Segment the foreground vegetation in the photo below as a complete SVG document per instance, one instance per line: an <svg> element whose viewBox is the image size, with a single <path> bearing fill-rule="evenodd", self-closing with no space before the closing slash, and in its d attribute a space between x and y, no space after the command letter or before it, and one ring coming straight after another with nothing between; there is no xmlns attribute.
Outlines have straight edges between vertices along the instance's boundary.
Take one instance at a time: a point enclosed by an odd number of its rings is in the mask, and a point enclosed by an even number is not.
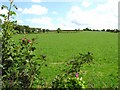
<svg viewBox="0 0 120 90"><path fill-rule="evenodd" d="M89 52L93 53L93 55L94 59L92 64L87 64L83 65L82 69L83 71L83 78L89 86L90 87L94 87L98 88L100 87L104 88L111 87L117 87L118 83L118 33L114 33L98 32L86 32L68 33L60 33L60 34L49 32L51 33L41 34L25 34L27 35L22 34L18 34L13 37L17 44L19 39L24 37L31 38L37 38L36 41L37 42L35 45L36 48L35 55L39 56L41 55L45 55L46 57L46 59L47 67L42 68L42 75L46 78L46 82L48 83L52 82L52 81L57 74L61 73L60 69L63 69L65 64L66 63L74 57L78 55L80 53L84 53Z"/></svg>

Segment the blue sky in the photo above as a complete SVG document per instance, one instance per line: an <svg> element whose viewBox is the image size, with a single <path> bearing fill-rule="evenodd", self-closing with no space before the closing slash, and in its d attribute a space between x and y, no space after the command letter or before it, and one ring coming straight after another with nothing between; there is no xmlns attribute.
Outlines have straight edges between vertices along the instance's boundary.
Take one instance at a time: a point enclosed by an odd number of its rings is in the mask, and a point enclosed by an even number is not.
<svg viewBox="0 0 120 90"><path fill-rule="evenodd" d="M117 29L118 27L118 1L120 0L78 0L70 0L72 1L64 0L59 1L57 0L15 0L15 4L17 5L18 9L16 12L17 14L16 19L17 19L19 24L24 25L28 25L31 27L35 27L48 29L55 30L59 27L59 28L68 30L71 29L78 29L88 28L86 27L93 29ZM5 2L0 2L0 7L3 3L4 4L8 5L8 0L3 1ZM7 10L0 10L1 13L7 13Z"/></svg>

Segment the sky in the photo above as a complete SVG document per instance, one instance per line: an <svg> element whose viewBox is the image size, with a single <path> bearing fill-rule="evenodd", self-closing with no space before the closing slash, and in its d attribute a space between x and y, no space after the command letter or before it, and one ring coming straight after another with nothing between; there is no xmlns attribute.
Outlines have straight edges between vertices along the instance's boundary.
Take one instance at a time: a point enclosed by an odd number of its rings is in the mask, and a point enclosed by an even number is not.
<svg viewBox="0 0 120 90"><path fill-rule="evenodd" d="M17 12L16 10L17 15L15 17L20 25L28 25L31 27L42 28L46 29L55 30L58 28L60 28L63 30L67 30L82 29L86 28L95 29L100 29L98 30L105 29L117 29L118 27L118 3L120 0L15 0L15 2L14 2L18 8ZM0 7L2 4L9 5L9 0L0 0ZM0 8L0 14L6 14L7 12L7 10L1 10Z"/></svg>

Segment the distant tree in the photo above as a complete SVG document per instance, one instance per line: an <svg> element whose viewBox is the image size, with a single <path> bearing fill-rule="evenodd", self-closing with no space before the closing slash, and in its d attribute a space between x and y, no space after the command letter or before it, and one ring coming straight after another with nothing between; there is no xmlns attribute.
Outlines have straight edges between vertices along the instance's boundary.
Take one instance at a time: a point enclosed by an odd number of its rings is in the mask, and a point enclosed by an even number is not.
<svg viewBox="0 0 120 90"><path fill-rule="evenodd" d="M57 30L57 33L60 33L61 31L61 29L59 27Z"/></svg>
<svg viewBox="0 0 120 90"><path fill-rule="evenodd" d="M84 31L89 31L90 29L89 28L85 28L85 29L82 30Z"/></svg>
<svg viewBox="0 0 120 90"><path fill-rule="evenodd" d="M120 30L116 29L115 30L116 33L120 32Z"/></svg>
<svg viewBox="0 0 120 90"><path fill-rule="evenodd" d="M38 28L38 33L42 32L41 31L41 28Z"/></svg>
<svg viewBox="0 0 120 90"><path fill-rule="evenodd" d="M47 29L46 28L46 32L49 32L51 30Z"/></svg>
<svg viewBox="0 0 120 90"><path fill-rule="evenodd" d="M14 29L20 34L24 33L24 27L21 25L15 25Z"/></svg>
<svg viewBox="0 0 120 90"><path fill-rule="evenodd" d="M87 31L89 31L89 28L84 29Z"/></svg>
<svg viewBox="0 0 120 90"><path fill-rule="evenodd" d="M100 30L103 31L105 31L105 29Z"/></svg>
<svg viewBox="0 0 120 90"><path fill-rule="evenodd" d="M32 33L32 28L29 28L29 33Z"/></svg>
<svg viewBox="0 0 120 90"><path fill-rule="evenodd" d="M29 26L23 25L25 31L23 32L26 33L30 33L30 31Z"/></svg>
<svg viewBox="0 0 120 90"><path fill-rule="evenodd" d="M40 33L41 32L41 28L32 28L26 25L16 25L14 29L19 33L26 33L24 32L29 33Z"/></svg>
<svg viewBox="0 0 120 90"><path fill-rule="evenodd" d="M105 30L108 32L110 32L110 29Z"/></svg>
<svg viewBox="0 0 120 90"><path fill-rule="evenodd" d="M92 29L89 29L89 31L92 31Z"/></svg>
<svg viewBox="0 0 120 90"><path fill-rule="evenodd" d="M80 29L77 30L80 31Z"/></svg>
<svg viewBox="0 0 120 90"><path fill-rule="evenodd" d="M78 31L76 28L75 31Z"/></svg>
<svg viewBox="0 0 120 90"><path fill-rule="evenodd" d="M45 33L47 31L44 29L42 29L43 33Z"/></svg>
<svg viewBox="0 0 120 90"><path fill-rule="evenodd" d="M115 32L115 30L110 30L110 32Z"/></svg>
<svg viewBox="0 0 120 90"><path fill-rule="evenodd" d="M31 28L31 32L34 33L35 33L35 28Z"/></svg>
<svg viewBox="0 0 120 90"><path fill-rule="evenodd" d="M84 28L83 31L86 31Z"/></svg>
<svg viewBox="0 0 120 90"><path fill-rule="evenodd" d="M35 28L35 29L34 33L38 33L38 28Z"/></svg>

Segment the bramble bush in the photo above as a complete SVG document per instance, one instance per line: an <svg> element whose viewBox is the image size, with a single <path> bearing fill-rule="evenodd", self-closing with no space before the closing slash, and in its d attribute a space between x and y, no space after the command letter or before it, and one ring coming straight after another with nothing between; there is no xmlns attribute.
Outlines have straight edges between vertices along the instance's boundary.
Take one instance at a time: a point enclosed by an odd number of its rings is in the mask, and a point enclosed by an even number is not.
<svg viewBox="0 0 120 90"><path fill-rule="evenodd" d="M5 20L2 23L1 27L2 29L2 64L3 68L2 69L2 83L3 88L11 88L9 89L18 88L22 89L26 88L37 87L34 85L40 85L40 86L44 85L43 79L41 75L40 77L40 69L44 63L45 60L41 59L41 57L39 58L35 57L34 52L35 48L36 49L33 45L34 43L34 39L30 40L26 38L22 38L19 44L16 44L14 40L12 40L12 37L14 33L15 35L15 31L14 29L17 23L17 21L11 21L13 20L13 16L17 14L15 12L11 10L13 6L16 10L17 8L17 6L12 2L14 1L10 0L10 6L8 7L4 5L2 5L1 9L7 9L8 11L7 15L3 14L0 15Z"/></svg>
<svg viewBox="0 0 120 90"><path fill-rule="evenodd" d="M87 54L79 54L78 56L74 57L74 59L69 61L65 67L62 71L62 73L56 76L57 77L53 80L52 84L52 88L67 88L72 89L77 88L81 89L79 88L87 88L87 85L86 85L84 80L82 80L82 75L81 71L82 73L81 66L82 68L83 64L88 63L93 61L93 57L92 53L88 52Z"/></svg>

